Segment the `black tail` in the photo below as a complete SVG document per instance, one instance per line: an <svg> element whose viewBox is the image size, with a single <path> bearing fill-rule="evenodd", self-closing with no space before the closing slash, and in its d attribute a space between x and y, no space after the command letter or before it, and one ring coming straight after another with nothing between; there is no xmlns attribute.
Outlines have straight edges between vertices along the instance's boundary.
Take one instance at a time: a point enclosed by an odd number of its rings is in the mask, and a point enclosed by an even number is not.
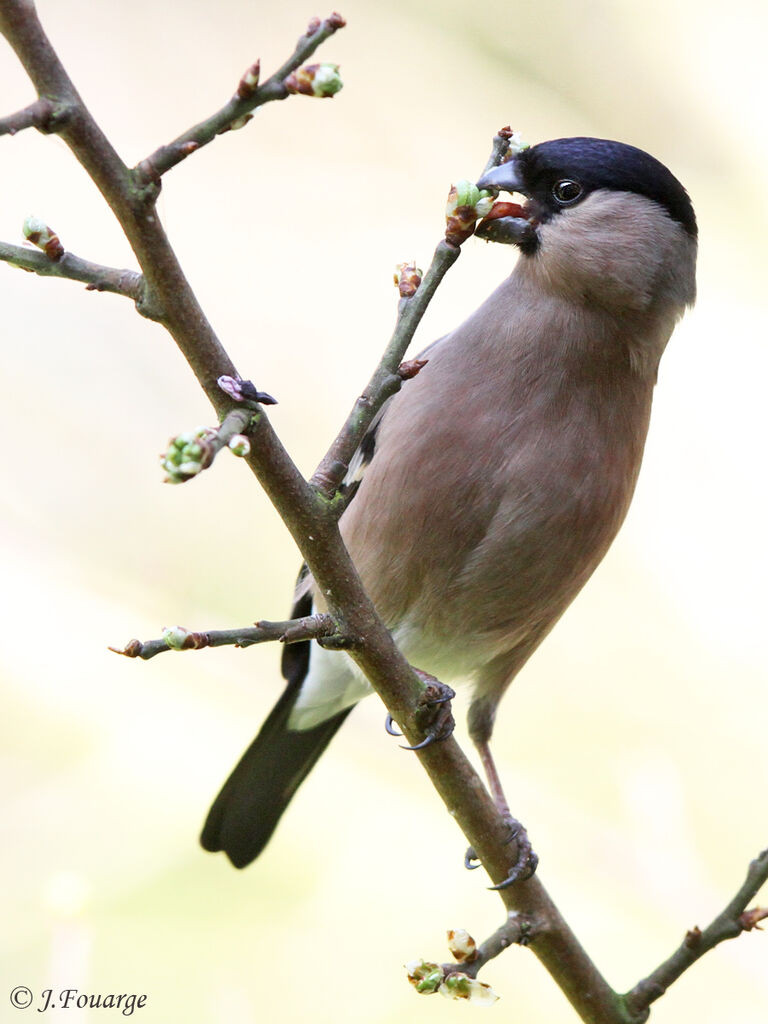
<svg viewBox="0 0 768 1024"><path fill-rule="evenodd" d="M315 727L304 731L288 730L287 724L292 708L297 699L309 665L310 643L302 642L286 646L283 655L283 672L288 681L288 685L256 737L230 775L210 809L201 836L201 845L211 853L223 850L236 867L243 868L256 858L265 847L290 801L351 710L347 709ZM294 610L294 616L310 614L311 596L308 606L303 608L305 599Z"/></svg>

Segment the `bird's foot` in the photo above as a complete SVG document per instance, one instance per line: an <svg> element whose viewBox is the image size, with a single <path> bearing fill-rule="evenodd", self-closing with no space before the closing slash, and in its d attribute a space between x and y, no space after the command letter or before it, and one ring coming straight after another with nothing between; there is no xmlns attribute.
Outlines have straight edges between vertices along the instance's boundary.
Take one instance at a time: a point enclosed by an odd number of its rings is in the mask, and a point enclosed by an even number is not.
<svg viewBox="0 0 768 1024"><path fill-rule="evenodd" d="M455 725L450 701L455 697L455 691L449 686L441 682L435 677L418 669L413 669L425 684L425 688L420 697L418 715L419 725L425 730L425 739L411 747L402 747L408 750L420 750L435 742L441 741L452 735Z"/></svg>
<svg viewBox="0 0 768 1024"><path fill-rule="evenodd" d="M452 734L455 726L450 703L455 695L454 690L434 677L418 669L413 670L426 685L419 700L419 708L417 712L419 724L425 731L425 739L413 746L403 746L402 749L413 751L423 749L432 743L446 739ZM392 716L388 713L385 724L386 731L391 735L396 736L403 735L395 729Z"/></svg>
<svg viewBox="0 0 768 1024"><path fill-rule="evenodd" d="M516 882L525 880L533 876L538 865L538 856L533 849L526 830L521 823L510 815L505 815L506 823L510 831L506 843L517 842L517 858L504 881L488 888L492 890L503 890ZM464 860L465 869L474 870L482 865L477 857L474 848L469 847L466 852Z"/></svg>

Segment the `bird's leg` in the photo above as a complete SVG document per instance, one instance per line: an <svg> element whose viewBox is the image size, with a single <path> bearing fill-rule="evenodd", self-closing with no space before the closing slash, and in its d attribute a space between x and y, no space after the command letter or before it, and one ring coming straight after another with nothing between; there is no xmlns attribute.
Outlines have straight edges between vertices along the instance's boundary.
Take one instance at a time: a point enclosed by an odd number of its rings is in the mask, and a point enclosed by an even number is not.
<svg viewBox="0 0 768 1024"><path fill-rule="evenodd" d="M420 708L418 713L419 721L426 733L424 740L413 746L405 746L401 749L412 750L420 750L434 742L445 739L452 734L455 726L450 703L455 695L453 689L426 672L413 668L418 677L425 683L425 688L419 700ZM391 714L387 716L385 726L387 733L396 736L402 735L395 730Z"/></svg>
<svg viewBox="0 0 768 1024"><path fill-rule="evenodd" d="M538 864L538 856L533 850L526 829L511 813L491 751L488 740L476 740L476 745L488 782L490 791L499 812L509 826L510 832L508 842L517 842L517 858L506 879L490 888L496 890L506 888L518 880L523 880L532 876ZM479 866L474 849L470 847L465 856L465 866L471 870Z"/></svg>
<svg viewBox="0 0 768 1024"><path fill-rule="evenodd" d="M493 757L490 750L490 746L488 742L477 743L477 749L482 763L493 799L501 815L507 819L511 819L512 817L509 807Z"/></svg>

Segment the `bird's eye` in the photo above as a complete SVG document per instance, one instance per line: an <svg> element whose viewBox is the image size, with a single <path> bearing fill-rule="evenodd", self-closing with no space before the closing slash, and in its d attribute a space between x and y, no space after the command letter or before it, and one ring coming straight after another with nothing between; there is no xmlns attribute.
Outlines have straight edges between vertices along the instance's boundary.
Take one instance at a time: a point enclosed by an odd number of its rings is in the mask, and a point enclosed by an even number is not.
<svg viewBox="0 0 768 1024"><path fill-rule="evenodd" d="M570 179L562 179L553 186L552 193L556 201L562 205L567 205L573 203L582 195L583 189L579 183Z"/></svg>

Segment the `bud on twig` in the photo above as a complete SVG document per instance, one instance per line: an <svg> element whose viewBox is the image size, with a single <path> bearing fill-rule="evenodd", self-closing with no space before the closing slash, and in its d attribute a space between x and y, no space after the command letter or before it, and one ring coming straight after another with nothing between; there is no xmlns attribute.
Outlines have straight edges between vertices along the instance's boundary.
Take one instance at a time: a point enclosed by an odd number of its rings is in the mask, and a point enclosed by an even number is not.
<svg viewBox="0 0 768 1024"><path fill-rule="evenodd" d="M421 269L416 267L414 261L397 264L394 279L394 284L398 287L401 298L411 298L416 292L421 283L423 273Z"/></svg>
<svg viewBox="0 0 768 1024"><path fill-rule="evenodd" d="M492 207L493 199L490 192L478 189L476 185L467 180L462 180L451 186L446 206L446 240L453 245L461 245L474 231L476 221L487 214Z"/></svg>
<svg viewBox="0 0 768 1024"><path fill-rule="evenodd" d="M55 232L45 222L34 216L30 216L25 219L23 226L23 232L26 239L42 250L49 259L54 262L58 261L64 253L64 248Z"/></svg>
<svg viewBox="0 0 768 1024"><path fill-rule="evenodd" d="M687 932L684 941L685 946L690 949L696 949L701 944L702 936L702 932L699 926L695 926Z"/></svg>
<svg viewBox="0 0 768 1024"><path fill-rule="evenodd" d="M496 134L507 141L507 151L503 162L506 162L526 149L530 148L530 144L525 142L520 132L512 129L507 125Z"/></svg>
<svg viewBox="0 0 768 1024"><path fill-rule="evenodd" d="M172 627L164 627L162 631L163 637L168 647L178 651L182 650L189 634L187 630L179 626Z"/></svg>
<svg viewBox="0 0 768 1024"><path fill-rule="evenodd" d="M235 456L240 457L245 457L250 453L251 449L250 441L245 435L237 434L232 437L228 442L228 446Z"/></svg>
<svg viewBox="0 0 768 1024"><path fill-rule="evenodd" d="M257 89L260 77L260 60L258 59L245 73L238 84L237 93L238 98L243 99L249 99Z"/></svg>
<svg viewBox="0 0 768 1024"><path fill-rule="evenodd" d="M432 994L437 991L444 980L444 971L440 965L420 959L412 961L405 965L408 973L408 980L420 994Z"/></svg>
<svg viewBox="0 0 768 1024"><path fill-rule="evenodd" d="M438 990L440 994L449 999L458 1000L462 999L477 1005L491 1005L497 1001L499 997L490 986L462 973L458 972L447 976Z"/></svg>
<svg viewBox="0 0 768 1024"><path fill-rule="evenodd" d="M186 482L208 466L213 459L214 451L210 442L217 432L201 426L194 431L181 434L171 439L167 451L160 456L163 468L168 474L164 482L177 484Z"/></svg>
<svg viewBox="0 0 768 1024"><path fill-rule="evenodd" d="M476 943L472 936L464 929L458 929L454 930L449 930L447 934L449 950L454 958L459 962L471 962L477 958L477 948Z"/></svg>
<svg viewBox="0 0 768 1024"><path fill-rule="evenodd" d="M234 131L242 129L249 121L253 119L253 114L248 113L236 118L227 125L227 127L218 134L223 134L228 131Z"/></svg>
<svg viewBox="0 0 768 1024"><path fill-rule="evenodd" d="M320 64L306 65L287 76L283 83L288 93L295 93L322 98L331 97L341 90L343 84L339 72L339 64L321 63Z"/></svg>
<svg viewBox="0 0 768 1024"><path fill-rule="evenodd" d="M143 649L143 645L138 639L131 639L122 650L114 647L108 647L108 650L121 655L131 658L139 657Z"/></svg>
<svg viewBox="0 0 768 1024"><path fill-rule="evenodd" d="M739 923L745 931L750 931L754 928L761 930L759 922L768 919L768 908L755 907L749 910L744 911L738 918Z"/></svg>
<svg viewBox="0 0 768 1024"><path fill-rule="evenodd" d="M207 633L189 631L183 627L177 625L173 627L164 627L162 631L164 641L169 649L177 651L190 650L196 650L210 646L210 640Z"/></svg>

